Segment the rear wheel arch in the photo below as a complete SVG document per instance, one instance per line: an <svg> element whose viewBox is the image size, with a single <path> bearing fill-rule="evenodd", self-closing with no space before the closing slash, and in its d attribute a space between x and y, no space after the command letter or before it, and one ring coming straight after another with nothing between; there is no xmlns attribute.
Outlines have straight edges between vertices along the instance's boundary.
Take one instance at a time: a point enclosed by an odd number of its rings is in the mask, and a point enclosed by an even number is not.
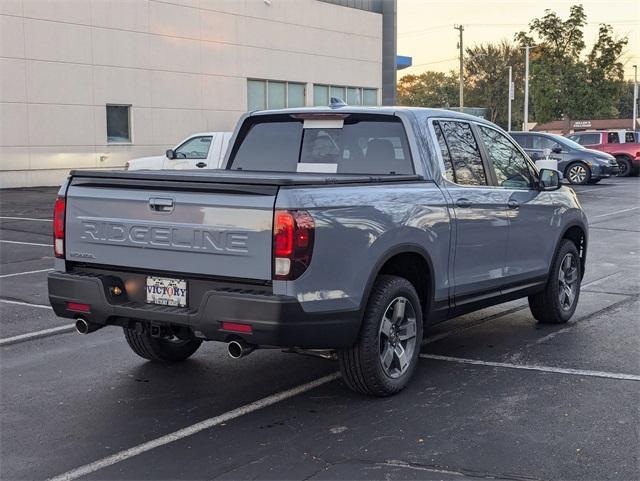
<svg viewBox="0 0 640 481"><path fill-rule="evenodd" d="M434 297L434 274L432 261L426 250L420 246L412 244L406 244L397 246L389 250L379 259L369 276L361 303L362 310L367 303L376 279L381 275L392 275L405 278L414 286L420 299L425 320Z"/></svg>

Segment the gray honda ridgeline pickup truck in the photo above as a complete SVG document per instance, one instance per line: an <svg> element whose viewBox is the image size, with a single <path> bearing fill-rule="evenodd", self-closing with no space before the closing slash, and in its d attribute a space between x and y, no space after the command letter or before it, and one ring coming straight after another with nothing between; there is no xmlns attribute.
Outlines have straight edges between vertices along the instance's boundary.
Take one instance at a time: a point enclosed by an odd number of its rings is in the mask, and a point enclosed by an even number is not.
<svg viewBox="0 0 640 481"><path fill-rule="evenodd" d="M58 316L75 319L78 332L88 333L109 325L121 326L129 346L139 356L154 361L181 361L191 356L206 339L228 343L229 354L237 359L257 348L278 347L290 351L338 359L344 380L354 390L379 397L395 393L406 386L416 368L423 334L434 323L513 299L528 297L531 313L541 323L566 323L576 310L587 252L587 220L572 189L560 186L557 171L537 169L524 152L503 130L479 118L442 110L392 107L366 108L341 106L252 112L241 117L220 171L73 171L59 192L54 211L55 271L48 276L49 301Z"/></svg>

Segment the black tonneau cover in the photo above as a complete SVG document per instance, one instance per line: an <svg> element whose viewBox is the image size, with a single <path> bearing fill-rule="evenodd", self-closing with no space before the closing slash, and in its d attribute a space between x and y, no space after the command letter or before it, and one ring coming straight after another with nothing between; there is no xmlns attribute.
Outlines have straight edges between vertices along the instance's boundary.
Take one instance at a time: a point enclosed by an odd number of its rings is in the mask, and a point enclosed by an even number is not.
<svg viewBox="0 0 640 481"><path fill-rule="evenodd" d="M231 184L265 186L281 186L343 184L363 184L397 182L412 182L425 180L422 176L414 174L406 175L373 175L351 174L303 173L279 172L266 172L218 169L204 170L158 170L118 171L74 170L70 173L72 177L83 183L82 179L92 179L98 183L109 184L114 183L109 181L121 181L128 184L132 182L169 182L182 183Z"/></svg>

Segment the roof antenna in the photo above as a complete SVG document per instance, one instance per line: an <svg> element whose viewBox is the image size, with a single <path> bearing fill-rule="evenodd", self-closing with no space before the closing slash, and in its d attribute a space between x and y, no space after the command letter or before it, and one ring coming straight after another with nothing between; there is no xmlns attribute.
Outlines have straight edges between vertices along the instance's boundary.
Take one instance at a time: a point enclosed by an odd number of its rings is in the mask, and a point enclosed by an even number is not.
<svg viewBox="0 0 640 481"><path fill-rule="evenodd" d="M338 97L331 97L329 107L333 109L339 108L347 106L347 104L345 101Z"/></svg>

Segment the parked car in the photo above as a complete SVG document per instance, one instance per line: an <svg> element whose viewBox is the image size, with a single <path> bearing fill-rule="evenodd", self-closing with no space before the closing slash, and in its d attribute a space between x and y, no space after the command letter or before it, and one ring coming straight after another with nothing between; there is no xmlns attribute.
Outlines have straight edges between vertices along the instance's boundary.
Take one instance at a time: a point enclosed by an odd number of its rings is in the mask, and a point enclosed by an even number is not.
<svg viewBox="0 0 640 481"><path fill-rule="evenodd" d="M619 166L619 176L639 175L640 171L640 145L637 141L633 142L620 142L620 136L618 131L587 131L583 132L578 132L568 135L567 138L576 142L585 147L609 153L615 157ZM627 140L626 134L624 139ZM631 140L631 135L628 139Z"/></svg>
<svg viewBox="0 0 640 481"><path fill-rule="evenodd" d="M213 169L219 168L225 153L232 134L231 132L206 132L191 135L178 144L175 148L167 150L164 156L155 156L133 159L125 163L125 170L131 170L196 169L200 168Z"/></svg>
<svg viewBox="0 0 640 481"><path fill-rule="evenodd" d="M588 222L573 191L560 185L557 170L538 170L519 146L500 128L478 117L437 109L336 106L251 112L241 118L225 158L225 170L193 171L73 171L61 189L54 210L55 271L48 276L49 301L58 316L75 319L79 333L88 333L109 325L121 326L131 350L147 360L173 362L189 358L205 340L225 342L234 359L262 347L276 347L338 360L346 385L359 392L381 397L404 389L417 365L424 329L447 318L526 296L533 315L541 323L567 323L577 307L588 245Z"/></svg>
<svg viewBox="0 0 640 481"><path fill-rule="evenodd" d="M567 138L555 134L532 132L510 132L511 136L520 144L534 161L543 157L545 149L550 149L552 158L558 159L558 168L571 184L581 184L596 183L605 178L616 175L618 171L618 165L615 158L611 155L597 150L588 149Z"/></svg>

